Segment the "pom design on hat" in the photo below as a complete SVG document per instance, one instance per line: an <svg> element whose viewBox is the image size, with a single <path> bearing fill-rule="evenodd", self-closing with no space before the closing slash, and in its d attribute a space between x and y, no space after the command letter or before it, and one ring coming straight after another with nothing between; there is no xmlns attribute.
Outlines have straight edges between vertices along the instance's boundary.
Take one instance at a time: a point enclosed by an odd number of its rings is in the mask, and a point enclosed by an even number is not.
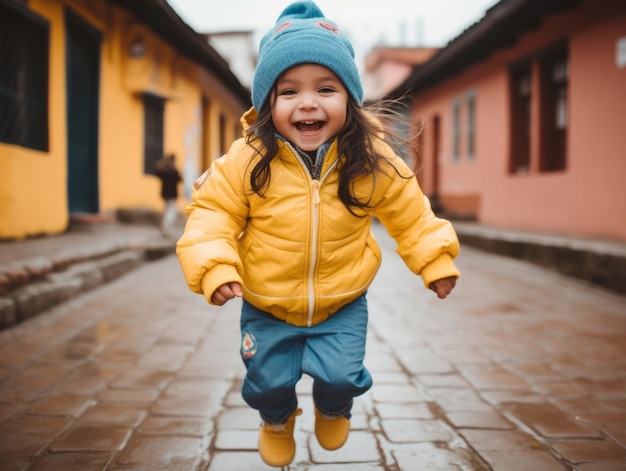
<svg viewBox="0 0 626 471"><path fill-rule="evenodd" d="M277 79L288 69L299 64L310 63L322 65L333 71L342 82L353 99L360 104L363 97L362 86L354 58L353 47L334 22L327 19L317 5L311 1L297 1L286 7L279 17L274 27L260 41L258 64L252 82L252 104L258 111L268 98Z"/></svg>
<svg viewBox="0 0 626 471"><path fill-rule="evenodd" d="M321 27L327 30L337 34L341 34L339 29L334 25L330 23L326 22L317 22L316 24Z"/></svg>
<svg viewBox="0 0 626 471"><path fill-rule="evenodd" d="M287 22L282 24L273 30L273 35L277 34L282 31L290 27L293 23L289 22Z"/></svg>
<svg viewBox="0 0 626 471"><path fill-rule="evenodd" d="M315 25L337 34L341 34L341 33L338 27L331 23L325 22L315 22ZM289 28L294 23L290 22L286 22L273 29L273 36Z"/></svg>

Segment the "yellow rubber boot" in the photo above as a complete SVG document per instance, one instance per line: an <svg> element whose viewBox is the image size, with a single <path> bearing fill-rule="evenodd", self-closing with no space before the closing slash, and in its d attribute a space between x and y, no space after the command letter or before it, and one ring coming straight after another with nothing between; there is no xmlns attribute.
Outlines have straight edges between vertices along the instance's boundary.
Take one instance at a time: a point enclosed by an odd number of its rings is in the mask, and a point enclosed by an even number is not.
<svg viewBox="0 0 626 471"><path fill-rule="evenodd" d="M336 416L329 416L322 414L316 407L315 412L315 432L318 442L324 449L331 450L335 450L341 448L347 440L350 429L350 421L344 415Z"/></svg>
<svg viewBox="0 0 626 471"><path fill-rule="evenodd" d="M258 446L260 456L267 465L275 467L283 467L289 465L293 460L295 456L296 446L293 436L296 416L301 415L302 410L298 408L287 420L284 424L265 424L261 427Z"/></svg>

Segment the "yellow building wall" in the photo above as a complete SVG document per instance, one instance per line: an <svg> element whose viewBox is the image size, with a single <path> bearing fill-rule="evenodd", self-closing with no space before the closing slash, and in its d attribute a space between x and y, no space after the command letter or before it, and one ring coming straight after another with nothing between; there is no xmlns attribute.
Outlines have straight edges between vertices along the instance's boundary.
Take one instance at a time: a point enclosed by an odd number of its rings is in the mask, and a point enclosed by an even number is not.
<svg viewBox="0 0 626 471"><path fill-rule="evenodd" d="M58 233L66 230L70 219L67 197L67 141L64 7L68 7L102 34L100 72L98 163L100 213L111 214L118 209L142 209L161 210L160 183L156 177L144 174L144 109L142 93L152 93L165 99L164 122L164 153L175 153L176 163L185 180L180 189L179 206L183 209L193 181L212 160L220 156L220 114L225 117L226 126L224 134L228 142L237 136L235 130L245 107L211 72L182 55L122 8L108 4L103 0L88 2L73 0L50 2L46 0L31 0L29 8L50 23L49 116L49 151L42 152L0 142L0 238L21 238L33 235ZM131 42L139 37L146 46L145 56L132 59L127 52ZM211 105L203 109L203 99Z"/></svg>

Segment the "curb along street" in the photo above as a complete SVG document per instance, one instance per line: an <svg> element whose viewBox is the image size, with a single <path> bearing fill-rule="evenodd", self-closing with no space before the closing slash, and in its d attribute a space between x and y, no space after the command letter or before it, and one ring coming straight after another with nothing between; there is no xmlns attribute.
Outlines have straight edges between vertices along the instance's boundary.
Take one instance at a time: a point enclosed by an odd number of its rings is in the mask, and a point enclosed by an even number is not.
<svg viewBox="0 0 626 471"><path fill-rule="evenodd" d="M571 277L577 278L620 294L626 294L626 243L592 238L572 237L494 228L473 223L453 222L462 245L471 246L492 253L526 261Z"/></svg>

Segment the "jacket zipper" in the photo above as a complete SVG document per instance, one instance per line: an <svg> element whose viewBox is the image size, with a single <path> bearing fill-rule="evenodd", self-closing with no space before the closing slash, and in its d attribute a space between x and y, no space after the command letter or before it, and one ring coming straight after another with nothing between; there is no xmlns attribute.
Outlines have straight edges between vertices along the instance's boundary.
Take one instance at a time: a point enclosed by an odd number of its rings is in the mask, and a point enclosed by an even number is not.
<svg viewBox="0 0 626 471"><path fill-rule="evenodd" d="M317 250L318 232L319 220L320 190L321 182L317 180L312 180L313 199L312 204L312 226L311 249L311 257L308 281L308 304L307 327L311 326L315 306L314 285L314 273L317 260Z"/></svg>
<svg viewBox="0 0 626 471"><path fill-rule="evenodd" d="M311 241L311 256L309 273L308 278L308 288L307 327L311 327L313 319L313 315L315 307L315 299L314 274L318 256L317 252L319 223L319 207L321 203L320 191L322 184L338 163L338 158L333 162L326 171L318 180L314 180L303 159L290 143L286 143L303 167L309 179L313 195L312 202L311 224L312 228Z"/></svg>

